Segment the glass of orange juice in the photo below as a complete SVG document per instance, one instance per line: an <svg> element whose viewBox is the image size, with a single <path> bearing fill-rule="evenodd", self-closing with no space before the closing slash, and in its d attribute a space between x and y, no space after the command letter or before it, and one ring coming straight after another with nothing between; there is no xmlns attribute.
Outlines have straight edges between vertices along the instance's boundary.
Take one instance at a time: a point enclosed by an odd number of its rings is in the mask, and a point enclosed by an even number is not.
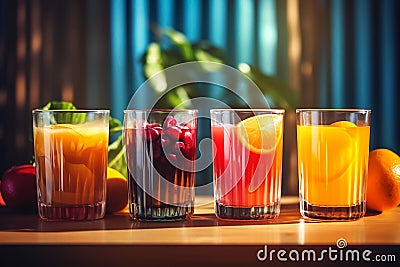
<svg viewBox="0 0 400 267"><path fill-rule="evenodd" d="M296 109L297 124L298 163L300 206L300 211L303 217L314 219L354 220L364 216L366 208L366 187L368 168L370 129L370 110L358 109Z"/></svg>
<svg viewBox="0 0 400 267"><path fill-rule="evenodd" d="M90 220L103 218L105 214L106 186L106 179L108 155L109 117L109 110L33 110L33 119L34 147L36 166L38 201L38 212L41 219L50 221L65 220Z"/></svg>
<svg viewBox="0 0 400 267"><path fill-rule="evenodd" d="M279 215L280 211L282 162L283 134L283 124L284 110L272 109L212 109L210 113L211 117L211 128L213 144L214 167L213 165L214 183L215 213L219 219L228 220L263 220L275 218Z"/></svg>

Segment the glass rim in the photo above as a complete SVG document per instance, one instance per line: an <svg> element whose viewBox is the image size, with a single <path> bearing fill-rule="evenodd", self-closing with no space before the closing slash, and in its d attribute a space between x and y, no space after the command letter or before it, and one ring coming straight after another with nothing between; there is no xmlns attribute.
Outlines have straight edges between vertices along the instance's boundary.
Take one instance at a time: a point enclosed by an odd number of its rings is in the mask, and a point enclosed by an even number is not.
<svg viewBox="0 0 400 267"><path fill-rule="evenodd" d="M268 108L262 109L264 108L246 109L237 108L227 109L223 108L219 109L219 108L217 109L210 109L210 112L221 112L228 111L245 112L271 112L281 114L285 113L286 110L284 109L274 108L270 109L272 108L266 109Z"/></svg>
<svg viewBox="0 0 400 267"><path fill-rule="evenodd" d="M74 113L110 113L110 110L108 109L73 109L75 110L59 109L45 110L39 109L35 109L31 111L33 112L31 113L50 113L54 112L61 113L69 113L67 112Z"/></svg>
<svg viewBox="0 0 400 267"><path fill-rule="evenodd" d="M194 112L198 113L198 109L127 109L123 111L125 113L123 114L136 112L151 113L177 113Z"/></svg>
<svg viewBox="0 0 400 267"><path fill-rule="evenodd" d="M351 112L356 113L354 112L363 113L370 113L371 111L371 109L366 109L348 108L303 108L305 109L301 108L300 109L296 109L296 113L305 112L314 112L312 111L321 112Z"/></svg>

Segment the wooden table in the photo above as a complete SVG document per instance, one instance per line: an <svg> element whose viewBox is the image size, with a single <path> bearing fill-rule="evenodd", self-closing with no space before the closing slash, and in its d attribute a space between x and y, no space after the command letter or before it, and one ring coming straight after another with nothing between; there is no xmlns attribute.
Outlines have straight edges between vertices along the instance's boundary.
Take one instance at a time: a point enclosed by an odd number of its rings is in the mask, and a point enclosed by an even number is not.
<svg viewBox="0 0 400 267"><path fill-rule="evenodd" d="M349 248L353 246L361 248L370 247L383 251L394 251L398 253L400 245L400 207L381 213L369 213L361 220L346 222L314 222L304 221L300 216L297 197L286 197L282 198L281 214L277 219L266 222L229 222L217 220L214 214L212 199L208 197L198 197L197 201L205 204L196 207L194 218L188 221L181 222L147 223L133 222L127 213L108 215L102 220L83 222L43 222L32 214L20 214L0 207L0 258L7 258L16 253L28 254L34 257L41 255L46 257L48 261L59 261L61 255L67 252L91 263L98 261L104 263L132 266L127 263L134 259L137 264L162 263L183 263L187 261L201 265L214 263L221 267L221 263L260 264L255 254L266 245L278 248L312 248L321 249L328 246L337 248L337 241L346 242ZM396 258L400 263L400 253Z"/></svg>

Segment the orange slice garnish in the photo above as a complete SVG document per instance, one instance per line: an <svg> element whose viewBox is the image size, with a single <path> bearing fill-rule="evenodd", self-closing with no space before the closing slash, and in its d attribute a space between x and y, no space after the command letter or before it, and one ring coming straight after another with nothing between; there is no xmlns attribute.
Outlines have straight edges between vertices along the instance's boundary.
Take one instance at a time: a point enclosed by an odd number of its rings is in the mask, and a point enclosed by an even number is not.
<svg viewBox="0 0 400 267"><path fill-rule="evenodd" d="M282 130L283 116L274 114L265 114L251 117L240 122L237 126L237 134L240 141L243 145L251 151L258 154L264 154L274 152L279 141L282 137Z"/></svg>

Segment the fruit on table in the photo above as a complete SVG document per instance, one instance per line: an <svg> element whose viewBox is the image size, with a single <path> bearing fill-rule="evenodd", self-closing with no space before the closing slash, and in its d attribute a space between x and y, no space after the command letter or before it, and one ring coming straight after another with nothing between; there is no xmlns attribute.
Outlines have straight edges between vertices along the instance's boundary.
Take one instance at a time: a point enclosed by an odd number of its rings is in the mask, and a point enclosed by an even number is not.
<svg viewBox="0 0 400 267"><path fill-rule="evenodd" d="M108 167L107 170L107 187L106 210L107 213L115 213L125 209L127 207L128 199L128 187L127 180L121 173L116 170L112 168Z"/></svg>
<svg viewBox="0 0 400 267"><path fill-rule="evenodd" d="M0 188L1 195L5 202L6 206L13 208L18 209L29 211L34 210L37 206L36 176L35 166L27 164L21 166L13 167L5 172L1 183Z"/></svg>
<svg viewBox="0 0 400 267"><path fill-rule="evenodd" d="M3 199L1 193L1 189L0 192L0 206L5 206L6 205ZM1 188L1 179L0 181L0 190Z"/></svg>
<svg viewBox="0 0 400 267"><path fill-rule="evenodd" d="M367 201L366 199L367 208L378 211L382 211L397 207L400 203L400 157L395 153L387 149L377 149L370 152L369 159L367 193Z"/></svg>

